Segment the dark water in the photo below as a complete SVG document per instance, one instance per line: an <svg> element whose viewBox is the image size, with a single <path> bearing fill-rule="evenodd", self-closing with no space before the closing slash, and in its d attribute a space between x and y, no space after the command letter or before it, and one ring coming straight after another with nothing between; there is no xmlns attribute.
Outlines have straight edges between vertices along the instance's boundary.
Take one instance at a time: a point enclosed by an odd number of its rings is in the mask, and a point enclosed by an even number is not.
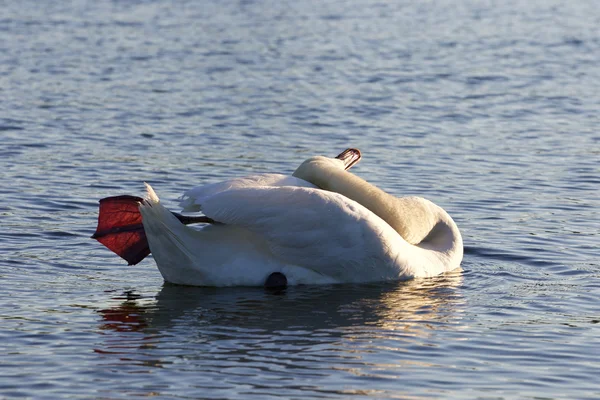
<svg viewBox="0 0 600 400"><path fill-rule="evenodd" d="M296 398L600 398L600 281L599 244L600 132L600 14L596 1L402 1L389 3L372 1L101 1L25 1L1 3L0 36L0 398L130 398L135 397L241 399ZM132 268L89 238L95 228L97 199L114 194L142 194L142 181L150 181L169 207L187 187L253 172L289 172L311 154L333 155L350 145L363 149L364 159L354 172L397 195L422 194L446 208L462 228L466 249L463 272L428 280L389 285L297 287L275 295L256 288L218 289L165 286L151 258Z"/></svg>

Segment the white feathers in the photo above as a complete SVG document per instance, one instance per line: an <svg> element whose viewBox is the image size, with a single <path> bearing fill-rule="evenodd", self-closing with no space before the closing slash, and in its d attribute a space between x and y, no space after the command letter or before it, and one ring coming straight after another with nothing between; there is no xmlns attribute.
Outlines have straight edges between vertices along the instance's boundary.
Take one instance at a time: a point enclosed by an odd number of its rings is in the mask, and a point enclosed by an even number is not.
<svg viewBox="0 0 600 400"><path fill-rule="evenodd" d="M280 174L265 174L261 175L254 175L196 187L185 192L180 199L180 205L184 212L197 212L201 211L202 202L208 197L230 190L237 189L259 187L316 187L316 186L304 180L292 176L288 176Z"/></svg>
<svg viewBox="0 0 600 400"><path fill-rule="evenodd" d="M155 203L159 203L159 199L152 187L147 183L145 181L144 184L146 188L147 194L146 199L148 202Z"/></svg>
<svg viewBox="0 0 600 400"><path fill-rule="evenodd" d="M176 283L207 286L262 285L271 272L283 272L291 284L362 282L406 279L435 275L459 267L462 256L462 240L454 222L442 209L423 199L398 200L380 190L345 171L340 163L320 162L317 168L304 165L299 175L332 190L338 189L342 194L321 189L303 179L276 174L256 175L199 187L187 191L180 200L184 211L203 213L219 223L215 225L186 226L161 205L153 189L147 184L147 203L140 207L151 251L165 280ZM386 221L386 217L407 219L399 227L423 241L416 245L409 243Z"/></svg>

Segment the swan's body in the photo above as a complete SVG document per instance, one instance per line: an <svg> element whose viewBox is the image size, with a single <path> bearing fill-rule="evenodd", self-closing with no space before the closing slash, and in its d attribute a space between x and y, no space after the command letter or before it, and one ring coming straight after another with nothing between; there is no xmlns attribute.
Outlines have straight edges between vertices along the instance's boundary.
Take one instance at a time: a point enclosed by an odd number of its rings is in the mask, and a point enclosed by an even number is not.
<svg viewBox="0 0 600 400"><path fill-rule="evenodd" d="M415 197L395 198L345 170L340 160L316 156L302 164L292 177L272 174L252 176L195 188L185 193L181 204L185 212L200 212L218 223L188 227L163 206L152 189L148 185L148 197L140 206L144 229L157 266L166 281L181 284L208 286L262 286L270 273L281 272L286 276L288 284L314 284L400 280L433 276L459 267L463 253L461 234L453 221L444 210L427 200Z"/></svg>

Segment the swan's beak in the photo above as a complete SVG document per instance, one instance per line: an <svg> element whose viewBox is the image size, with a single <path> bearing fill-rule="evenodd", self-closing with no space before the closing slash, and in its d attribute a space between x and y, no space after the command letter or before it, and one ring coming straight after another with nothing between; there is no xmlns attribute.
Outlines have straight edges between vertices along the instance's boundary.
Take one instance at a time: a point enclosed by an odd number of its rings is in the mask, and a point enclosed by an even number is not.
<svg viewBox="0 0 600 400"><path fill-rule="evenodd" d="M345 150L337 156L335 158L342 160L344 163L345 170L349 169L360 161L361 157L361 154L359 150L354 148L350 148Z"/></svg>

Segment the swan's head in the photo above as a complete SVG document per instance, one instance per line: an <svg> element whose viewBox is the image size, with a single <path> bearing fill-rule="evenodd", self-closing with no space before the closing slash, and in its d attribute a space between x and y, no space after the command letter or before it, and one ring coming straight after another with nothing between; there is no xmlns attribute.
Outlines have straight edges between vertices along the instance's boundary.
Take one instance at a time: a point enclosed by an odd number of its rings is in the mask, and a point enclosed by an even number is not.
<svg viewBox="0 0 600 400"><path fill-rule="evenodd" d="M312 183L322 188L326 188L332 174L342 172L349 169L361 160L361 152L357 149L349 148L334 158L319 156L312 157L303 162L292 175Z"/></svg>

